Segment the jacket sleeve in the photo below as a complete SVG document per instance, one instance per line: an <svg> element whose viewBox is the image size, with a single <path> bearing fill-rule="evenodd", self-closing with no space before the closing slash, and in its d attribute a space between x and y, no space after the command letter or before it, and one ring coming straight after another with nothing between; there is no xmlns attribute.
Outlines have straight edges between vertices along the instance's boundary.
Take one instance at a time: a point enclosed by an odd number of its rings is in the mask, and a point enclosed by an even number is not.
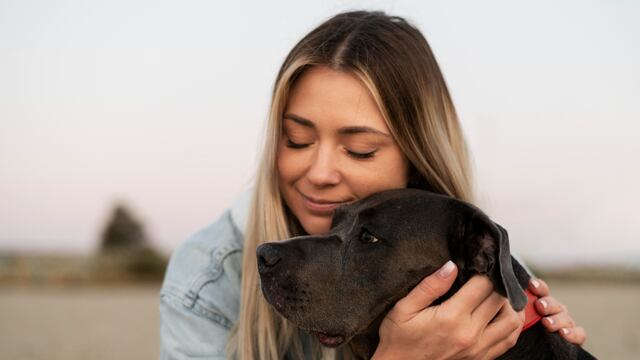
<svg viewBox="0 0 640 360"><path fill-rule="evenodd" d="M180 245L172 254L160 294L160 359L180 360L185 359L225 359L225 349L230 332L238 317L241 278L242 246L238 240L241 235L233 224L229 213L225 213L217 222L204 229Z"/></svg>
<svg viewBox="0 0 640 360"><path fill-rule="evenodd" d="M225 360L225 349L230 330L221 324L197 313L187 308L181 304L180 300L171 295L162 294L160 301L160 337L161 341L160 360L207 359Z"/></svg>

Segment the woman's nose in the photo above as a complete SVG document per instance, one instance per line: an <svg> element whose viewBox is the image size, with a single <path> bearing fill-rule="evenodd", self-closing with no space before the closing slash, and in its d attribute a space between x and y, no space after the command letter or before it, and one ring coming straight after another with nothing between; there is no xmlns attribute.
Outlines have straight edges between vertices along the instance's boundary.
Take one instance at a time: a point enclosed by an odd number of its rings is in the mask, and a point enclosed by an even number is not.
<svg viewBox="0 0 640 360"><path fill-rule="evenodd" d="M334 185L339 183L341 179L341 175L337 165L337 160L334 153L331 149L319 147L316 151L306 175L310 183L316 186L321 187L329 185Z"/></svg>

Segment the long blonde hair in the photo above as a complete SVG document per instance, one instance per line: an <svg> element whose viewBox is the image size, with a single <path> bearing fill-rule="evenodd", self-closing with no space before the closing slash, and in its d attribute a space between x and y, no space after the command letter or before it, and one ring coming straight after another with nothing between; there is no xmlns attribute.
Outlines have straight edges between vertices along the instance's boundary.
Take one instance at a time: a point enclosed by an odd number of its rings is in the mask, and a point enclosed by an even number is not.
<svg viewBox="0 0 640 360"><path fill-rule="evenodd" d="M372 94L394 138L411 164L408 186L427 189L467 201L473 201L471 172L465 143L455 110L443 76L426 40L418 30L402 18L378 12L355 11L336 15L323 23L298 42L288 55L279 72L274 86L262 159L258 171L244 245L239 319L230 336L227 347L228 356L243 360L256 359L281 359L289 351L293 351L297 359L302 357L302 335L298 328L274 312L261 294L256 261L256 249L259 244L288 238L300 232L296 220L288 210L279 190L276 160L282 117L292 85L305 70L313 66L326 66L334 70L355 74ZM336 356L334 351L322 351L319 343L312 339L312 359ZM351 357L347 347L343 347L343 358Z"/></svg>

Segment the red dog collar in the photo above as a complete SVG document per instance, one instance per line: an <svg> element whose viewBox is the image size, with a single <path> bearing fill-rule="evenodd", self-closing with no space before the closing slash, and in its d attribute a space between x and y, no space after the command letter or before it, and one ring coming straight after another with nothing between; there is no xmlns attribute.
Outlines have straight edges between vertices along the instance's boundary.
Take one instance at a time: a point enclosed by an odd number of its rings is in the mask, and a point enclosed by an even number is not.
<svg viewBox="0 0 640 360"><path fill-rule="evenodd" d="M534 304L538 297L532 293L527 289L525 290L528 300L525 309L525 323L522 332L539 322L542 318L535 309Z"/></svg>

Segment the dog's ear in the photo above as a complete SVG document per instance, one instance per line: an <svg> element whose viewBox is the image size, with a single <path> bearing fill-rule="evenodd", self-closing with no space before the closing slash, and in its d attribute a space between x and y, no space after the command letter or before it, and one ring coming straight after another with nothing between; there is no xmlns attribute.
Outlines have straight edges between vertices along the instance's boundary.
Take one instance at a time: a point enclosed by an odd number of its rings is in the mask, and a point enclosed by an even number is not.
<svg viewBox="0 0 640 360"><path fill-rule="evenodd" d="M498 292L509 299L513 308L517 311L523 309L527 302L527 298L515 275L512 264L507 231L499 225L490 220L485 214L477 212L473 214L470 220L461 225L461 237L456 244L451 244L454 261L458 264L463 282L476 273L485 274L489 276Z"/></svg>

